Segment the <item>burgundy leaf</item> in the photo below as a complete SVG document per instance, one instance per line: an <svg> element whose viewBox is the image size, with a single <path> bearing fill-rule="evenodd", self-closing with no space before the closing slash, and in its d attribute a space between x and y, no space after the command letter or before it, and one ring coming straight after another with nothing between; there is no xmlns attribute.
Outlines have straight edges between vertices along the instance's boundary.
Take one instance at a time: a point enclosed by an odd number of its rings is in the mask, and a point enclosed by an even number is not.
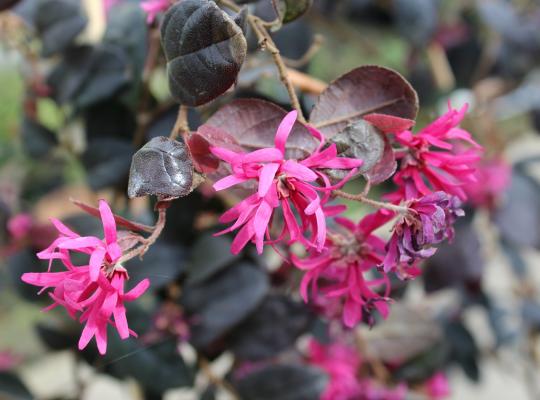
<svg viewBox="0 0 540 400"><path fill-rule="evenodd" d="M280 123L287 113L284 109L267 101L256 99L238 99L221 108L207 121L206 125L221 129L233 137L240 146L246 151L251 151L262 148L274 146L275 133ZM305 126L297 121L287 141L287 157L301 159L309 155L316 147L316 142Z"/></svg>
<svg viewBox="0 0 540 400"><path fill-rule="evenodd" d="M342 76L330 84L326 90L321 94L310 116L310 122L328 137L333 136L344 129L348 123L359 120L367 114L380 113L408 119L415 119L418 109L418 97L411 85L398 73L392 70L377 66L362 66Z"/></svg>
<svg viewBox="0 0 540 400"><path fill-rule="evenodd" d="M169 198L183 197L190 193L193 189L193 166L190 155L185 144L166 137L156 137L149 142L144 146L133 156L128 186L128 195L130 198L148 195L152 195Z"/></svg>
<svg viewBox="0 0 540 400"><path fill-rule="evenodd" d="M383 135L384 141L384 148L382 156L378 162L370 169L364 173L364 177L372 183L370 184L378 184L390 178L395 172L397 168L397 163L395 159L395 155L390 141L387 137Z"/></svg>
<svg viewBox="0 0 540 400"><path fill-rule="evenodd" d="M373 125L377 128L384 133L396 133L408 130L415 124L415 121L410 119L402 118L390 115L376 113L364 115L364 119Z"/></svg>

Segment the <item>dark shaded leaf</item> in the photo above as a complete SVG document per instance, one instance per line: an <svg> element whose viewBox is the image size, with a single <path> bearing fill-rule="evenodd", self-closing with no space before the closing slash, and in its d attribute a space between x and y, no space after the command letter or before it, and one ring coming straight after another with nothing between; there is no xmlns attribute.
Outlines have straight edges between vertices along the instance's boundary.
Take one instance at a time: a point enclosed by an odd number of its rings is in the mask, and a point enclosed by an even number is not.
<svg viewBox="0 0 540 400"><path fill-rule="evenodd" d="M92 68L94 49L90 46L81 46L71 48L67 51L59 64L58 63L47 78L47 83L52 89L52 96L57 103L63 104L72 100L85 81L88 77Z"/></svg>
<svg viewBox="0 0 540 400"><path fill-rule="evenodd" d="M411 85L398 73L392 70L377 66L363 66L353 70L334 81L328 87L320 96L310 116L310 122L329 138L335 135L344 129L348 123L360 120L365 115L375 113L386 114L402 118L415 120L418 109L418 97Z"/></svg>
<svg viewBox="0 0 540 400"><path fill-rule="evenodd" d="M272 0L273 5L276 11L283 23L287 23L295 20L305 14L313 4L313 0Z"/></svg>
<svg viewBox="0 0 540 400"><path fill-rule="evenodd" d="M269 102L257 99L237 99L218 110L205 124L220 129L233 137L239 145L247 151L251 151L266 147L273 147L276 132L280 123L287 113L284 109ZM287 141L287 156L291 158L303 158L310 154L316 147L316 142L306 127L297 121Z"/></svg>
<svg viewBox="0 0 540 400"><path fill-rule="evenodd" d="M27 117L24 117L21 128L21 135L22 143L26 153L31 157L39 159L48 155L52 148L58 144L58 142L55 134L46 127Z"/></svg>
<svg viewBox="0 0 540 400"><path fill-rule="evenodd" d="M20 1L21 0L0 0L0 11L3 11L8 9L14 6L14 5Z"/></svg>
<svg viewBox="0 0 540 400"><path fill-rule="evenodd" d="M92 61L92 68L87 78L79 89L74 100L76 105L82 108L107 98L116 93L131 81L132 73L129 69L128 61L125 53L120 47L112 45L104 45L96 48L93 54Z"/></svg>
<svg viewBox="0 0 540 400"><path fill-rule="evenodd" d="M79 0L40 0L37 5L34 24L42 42L42 52L43 56L48 57L64 50L72 43L77 35L83 30L87 22L87 18L83 15Z"/></svg>
<svg viewBox="0 0 540 400"><path fill-rule="evenodd" d="M203 347L209 344L249 315L258 305L267 293L269 286L267 275L257 267L244 263L226 269L202 284L196 285L188 285L184 288L184 292L181 301L187 312L192 315L191 341L197 347Z"/></svg>
<svg viewBox="0 0 540 400"><path fill-rule="evenodd" d="M232 241L228 236L219 236L217 237L207 234L199 237L193 246L190 266L188 270L188 277L187 282L190 284L197 284L202 282L209 278L222 269L226 267L239 258L239 255L232 254L230 250Z"/></svg>
<svg viewBox="0 0 540 400"><path fill-rule="evenodd" d="M513 245L540 248L540 186L530 177L515 170L512 175L512 181L503 204L496 212L494 216L494 220L497 225L504 240Z"/></svg>
<svg viewBox="0 0 540 400"><path fill-rule="evenodd" d="M8 400L31 400L35 398L29 391L24 384L15 374L8 372L0 372L0 398Z"/></svg>
<svg viewBox="0 0 540 400"><path fill-rule="evenodd" d="M363 160L363 163L359 169L359 173L364 173L371 170L381 159L383 155L385 144L382 134L371 124L363 120L358 120L348 125L340 132L330 139L330 143L335 143L337 147L339 156ZM347 171L331 170L329 175L338 179L345 177Z"/></svg>
<svg viewBox="0 0 540 400"><path fill-rule="evenodd" d="M65 183L65 178L63 172L65 165L64 161L57 159L47 158L38 163L33 164L23 180L21 198L22 199L33 203L51 191L58 188Z"/></svg>
<svg viewBox="0 0 540 400"><path fill-rule="evenodd" d="M104 38L104 42L116 45L122 48L127 55L133 70L133 76L137 79L141 79L145 64L148 46L146 16L139 4L135 2L120 2L112 7L107 18L107 28Z"/></svg>
<svg viewBox="0 0 540 400"><path fill-rule="evenodd" d="M69 333L62 330L58 327L54 327L44 324L38 323L35 328L39 337L44 344L50 349L55 351L67 349L76 349L78 343L79 337L79 333L75 331Z"/></svg>
<svg viewBox="0 0 540 400"><path fill-rule="evenodd" d="M136 129L136 118L133 112L130 111L128 107L117 101L113 100L107 100L92 105L84 110L84 117L86 134L87 140L91 141L97 138L119 138L131 140Z"/></svg>
<svg viewBox="0 0 540 400"><path fill-rule="evenodd" d="M437 2L430 0L394 0L394 9L397 28L401 36L408 40L411 44L417 47L427 46L437 28L438 18Z"/></svg>
<svg viewBox="0 0 540 400"><path fill-rule="evenodd" d="M21 280L21 276L25 273L43 271L46 266L42 261L38 260L33 250L31 249L23 249L18 252L10 256L7 260L8 271L11 279L11 283L21 297L29 301L37 301L42 300L38 294L39 288L25 283Z"/></svg>
<svg viewBox="0 0 540 400"><path fill-rule="evenodd" d="M117 139L100 138L90 142L87 149L82 157L82 161L87 171L87 180L92 189L97 190L125 182L129 172L133 150L131 143L123 140Z"/></svg>
<svg viewBox="0 0 540 400"><path fill-rule="evenodd" d="M121 378L132 377L144 388L146 392L155 396L162 396L166 390L173 388L192 386L194 377L194 373L186 364L178 352L174 338L165 341L149 347L136 339L122 340L115 335L110 336L107 354L99 360L106 366L108 372L117 377Z"/></svg>
<svg viewBox="0 0 540 400"><path fill-rule="evenodd" d="M450 347L446 342L441 342L435 346L399 367L393 374L396 380L401 381L403 380L408 382L419 383L426 381L438 371L440 371L444 366L450 354Z"/></svg>
<svg viewBox="0 0 540 400"><path fill-rule="evenodd" d="M472 224L472 218L460 218L454 226L455 230L455 236L452 243L444 243L438 246L438 249L434 256L427 260L424 275L424 283L426 291L430 292L442 289L451 286L463 287L466 283L478 281L481 277L484 269L484 262L481 251L481 244L477 233Z"/></svg>
<svg viewBox="0 0 540 400"><path fill-rule="evenodd" d="M394 174L397 169L397 163L395 158L395 154L390 141L387 136L384 136L384 147L383 154L380 160L370 169L364 173L365 178L371 182L371 184L378 184L383 182L388 179Z"/></svg>
<svg viewBox="0 0 540 400"><path fill-rule="evenodd" d="M462 367L466 375L473 381L479 381L480 375L477 360L479 356L479 350L473 337L467 328L459 321L451 321L444 328L446 341L451 347L451 360L455 362Z"/></svg>
<svg viewBox="0 0 540 400"><path fill-rule="evenodd" d="M236 383L236 387L242 399L251 400L312 400L320 398L327 384L328 379L326 375L321 371L312 367L303 365L272 365L251 374Z"/></svg>
<svg viewBox="0 0 540 400"><path fill-rule="evenodd" d="M272 295L265 299L259 308L245 321L237 327L231 335L231 348L235 355L242 359L255 361L273 357L294 344L297 338L307 330L313 320L312 316L305 304L296 302L284 296Z"/></svg>
<svg viewBox="0 0 540 400"><path fill-rule="evenodd" d="M168 135L171 133L177 119L178 113L178 106L174 105L163 112L159 113L152 121L149 125L146 134L146 138L148 141L156 137ZM193 108L189 108L188 113L188 124L191 129L197 129L201 124L200 114Z"/></svg>
<svg viewBox="0 0 540 400"><path fill-rule="evenodd" d="M169 79L169 85L172 96L180 103L191 106L197 106L207 103L222 94L234 84L245 58L247 50L247 43L241 28L222 10L213 2L206 0L183 0L170 8L165 15L161 28L162 43L168 62L167 66Z"/></svg>
<svg viewBox="0 0 540 400"><path fill-rule="evenodd" d="M151 290L157 290L169 283L176 280L180 275L186 272L188 252L183 245L176 243L170 243L160 240L153 245L145 255L143 261L137 258L130 260L127 265L131 278L137 282L145 278L149 278L151 282Z"/></svg>
<svg viewBox="0 0 540 400"><path fill-rule="evenodd" d="M186 196L193 190L193 165L188 151L183 141L178 141L161 136L153 139L135 153L132 160L128 188L128 196L131 198L152 195L168 198L174 198Z"/></svg>

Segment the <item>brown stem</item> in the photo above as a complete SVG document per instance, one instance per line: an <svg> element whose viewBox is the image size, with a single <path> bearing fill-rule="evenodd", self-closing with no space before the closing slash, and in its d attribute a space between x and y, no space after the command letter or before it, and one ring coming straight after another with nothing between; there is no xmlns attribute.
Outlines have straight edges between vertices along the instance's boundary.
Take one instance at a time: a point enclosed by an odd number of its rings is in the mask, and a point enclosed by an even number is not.
<svg viewBox="0 0 540 400"><path fill-rule="evenodd" d="M207 359L199 355L199 365L201 371L211 383L229 393L235 400L239 400L240 397L232 385L214 374L210 367L209 363Z"/></svg>
<svg viewBox="0 0 540 400"><path fill-rule="evenodd" d="M118 261L118 264L121 264L138 256L142 258L149 248L154 244L161 234L165 226L166 220L166 207L160 207L158 210L158 219L156 223L150 236L141 240L141 246L137 247L123 255Z"/></svg>
<svg viewBox="0 0 540 400"><path fill-rule="evenodd" d="M386 209L398 213L403 214L408 213L410 209L405 206L394 205L394 204L376 201L368 198L362 194L352 194L338 190L334 190L333 194L339 197L350 200L361 202L369 205L379 209Z"/></svg>
<svg viewBox="0 0 540 400"><path fill-rule="evenodd" d="M151 95L149 84L149 81L151 74L155 67L158 58L160 47L160 31L155 29L150 31L150 40L148 53L143 72L142 81L141 97L138 108L137 119L137 127L133 139L133 144L137 149L144 141L144 136L151 119L151 117L147 109L150 101Z"/></svg>
<svg viewBox="0 0 540 400"><path fill-rule="evenodd" d="M188 107L184 105L180 105L177 118L174 126L170 136L171 139L175 139L182 134L189 132L188 115Z"/></svg>
<svg viewBox="0 0 540 400"><path fill-rule="evenodd" d="M275 21L271 22L267 22L254 15L248 15L248 20L259 42L259 44L263 49L267 49L270 53L278 70L281 81L286 88L288 92L291 103L293 107L298 113L298 118L302 123L306 123L295 89L288 76L288 71L279 51L267 29L267 28L275 25ZM230 9L235 12L239 12L241 9L233 0L217 0L218 3Z"/></svg>

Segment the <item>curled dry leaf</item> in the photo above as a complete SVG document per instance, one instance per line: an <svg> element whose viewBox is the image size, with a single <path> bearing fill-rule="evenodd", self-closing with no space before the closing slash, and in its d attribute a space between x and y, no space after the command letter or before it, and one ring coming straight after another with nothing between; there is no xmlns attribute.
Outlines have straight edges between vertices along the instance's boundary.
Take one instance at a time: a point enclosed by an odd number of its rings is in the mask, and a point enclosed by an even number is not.
<svg viewBox="0 0 540 400"><path fill-rule="evenodd" d="M207 103L222 94L234 84L245 58L247 50L247 43L242 30L237 23L213 2L206 0L183 0L170 8L164 18L161 28L161 35L162 45L168 62L167 67L171 94L178 102L190 106L197 106Z"/></svg>
<svg viewBox="0 0 540 400"><path fill-rule="evenodd" d="M310 116L310 122L328 137L332 137L343 130L349 123L357 121L367 114L379 113L407 119L414 120L418 110L418 97L415 91L405 78L393 70L377 66L364 66L355 69L332 82L320 96Z"/></svg>
<svg viewBox="0 0 540 400"><path fill-rule="evenodd" d="M130 173L128 188L128 195L130 198L148 195L153 195L168 198L172 198L183 197L190 193L193 189L194 176L193 171L193 164L186 146L183 142L176 141L165 137L156 137L149 142L133 155Z"/></svg>

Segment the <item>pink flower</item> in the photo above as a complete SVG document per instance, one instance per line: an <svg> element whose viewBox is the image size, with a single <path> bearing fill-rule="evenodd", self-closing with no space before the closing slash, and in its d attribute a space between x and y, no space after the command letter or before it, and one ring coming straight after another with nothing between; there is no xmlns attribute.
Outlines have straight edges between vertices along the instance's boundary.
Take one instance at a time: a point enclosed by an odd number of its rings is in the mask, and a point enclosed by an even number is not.
<svg viewBox="0 0 540 400"><path fill-rule="evenodd" d="M447 378L445 374L441 372L438 372L432 376L426 383L426 387L428 395L431 399L435 400L439 400L448 397L451 393L450 386Z"/></svg>
<svg viewBox="0 0 540 400"><path fill-rule="evenodd" d="M356 349L340 343L335 343L325 346L312 339L309 344L308 353L308 362L324 370L329 375L329 382L324 393L321 397L321 400L355 400L363 398L362 393L363 393L362 386L357 377L358 371L361 365L361 359Z"/></svg>
<svg viewBox="0 0 540 400"><path fill-rule="evenodd" d="M437 251L433 245L441 242L446 239L452 240L454 234L453 225L457 217L465 215L459 207L459 200L455 197L451 197L446 192L439 191L409 202L409 212L401 216L399 221L394 226L392 236L387 246L387 253L383 263L385 273L393 270L400 272L399 268L405 265L414 266L419 259L425 259L430 257Z"/></svg>
<svg viewBox="0 0 540 400"><path fill-rule="evenodd" d="M0 351L0 372L7 371L17 366L22 360L23 359L19 356L14 354L10 351L6 351Z"/></svg>
<svg viewBox="0 0 540 400"><path fill-rule="evenodd" d="M141 7L147 14L147 23L149 24L153 23L158 13L165 12L170 6L170 0L147 0L140 3Z"/></svg>
<svg viewBox="0 0 540 400"><path fill-rule="evenodd" d="M300 242L307 247L322 250L326 236L326 216L333 212L332 208L324 208L330 197L331 191L342 186L356 172L355 168L361 165L362 160L337 157L337 149L334 144L323 150L324 139L321 133L312 128L308 127L311 133L320 143L317 149L308 157L302 161L285 159L285 144L298 115L294 110L284 118L277 130L274 147L261 149L248 153L238 153L225 148L211 147L211 151L215 156L229 164L232 174L214 183L214 190L219 191L253 180L258 184L257 192L248 197L222 215L219 222L226 223L235 221L233 225L218 234L223 234L239 229L231 249L233 253L239 253L250 240L255 242L258 253L262 253L265 242L265 236L269 240L275 209L280 207L283 213L283 229L278 239L274 241L266 241L273 244L288 235L291 242ZM332 187L328 177L321 171L327 168L340 169L352 169L342 181ZM311 229L311 238L306 238L303 232ZM301 227L298 223L293 210L300 216ZM324 186L315 185L316 181L320 182Z"/></svg>
<svg viewBox="0 0 540 400"><path fill-rule="evenodd" d="M79 321L85 324L79 343L79 349L84 349L92 338L95 336L99 352L105 355L107 344L107 325L113 323L122 339L128 338L130 334L136 336L128 327L124 303L135 300L145 292L149 285L149 279L143 280L127 293L123 292L128 273L118 262L122 252L116 240L117 236L115 219L107 203L101 199L99 206L105 236L103 240L96 237L81 237L57 220L51 220L61 235L47 248L38 254L39 259L60 260L67 270L60 272L30 273L23 274L22 279L26 283L41 287L40 293L50 288L54 288L49 294L54 303L45 310L63 306L73 319L80 313ZM78 266L73 265L69 251L85 253L90 256L88 265Z"/></svg>
<svg viewBox="0 0 540 400"><path fill-rule="evenodd" d="M477 165L475 174L477 183L464 185L464 189L472 205L485 207L489 209L493 209L497 200L508 187L511 179L511 167L501 158L492 158L494 159L484 160Z"/></svg>
<svg viewBox="0 0 540 400"><path fill-rule="evenodd" d="M9 233L13 239L18 240L23 238L29 234L32 228L33 224L33 220L31 215L25 213L21 213L16 215L9 219L7 225L7 229Z"/></svg>
<svg viewBox="0 0 540 400"><path fill-rule="evenodd" d="M474 165L479 160L482 149L471 137L468 132L457 127L463 118L467 110L467 105L460 110L453 109L449 107L449 111L416 134L408 130L395 134L396 141L407 149L397 152L395 157L401 161L401 169L394 177L394 182L401 187L409 183L408 191L401 194L407 199L429 194L435 191L444 191L465 200L466 196L462 186L476 182L475 169ZM467 149L457 144L468 144Z"/></svg>
<svg viewBox="0 0 540 400"><path fill-rule="evenodd" d="M364 275L371 272L383 262L385 253L385 242L373 234L374 230L381 226L393 217L392 213L378 212L362 219L358 225L345 218L335 218L341 229L336 232L329 233L324 250L320 253L311 252L308 258L303 259L293 256L292 261L297 267L306 272L302 280L300 290L302 296L307 303L309 285L313 287L314 296L317 300L320 279L325 281L322 296L329 298L343 298L344 302L342 319L346 326L353 327L363 319L364 314L369 315L373 309L378 310L381 315L386 318L388 314L388 296L390 288L387 276L383 273L380 278L368 278ZM381 287L386 289L384 295L379 294L374 290ZM335 308L335 302L325 302L330 307ZM325 303L318 300L318 304Z"/></svg>

